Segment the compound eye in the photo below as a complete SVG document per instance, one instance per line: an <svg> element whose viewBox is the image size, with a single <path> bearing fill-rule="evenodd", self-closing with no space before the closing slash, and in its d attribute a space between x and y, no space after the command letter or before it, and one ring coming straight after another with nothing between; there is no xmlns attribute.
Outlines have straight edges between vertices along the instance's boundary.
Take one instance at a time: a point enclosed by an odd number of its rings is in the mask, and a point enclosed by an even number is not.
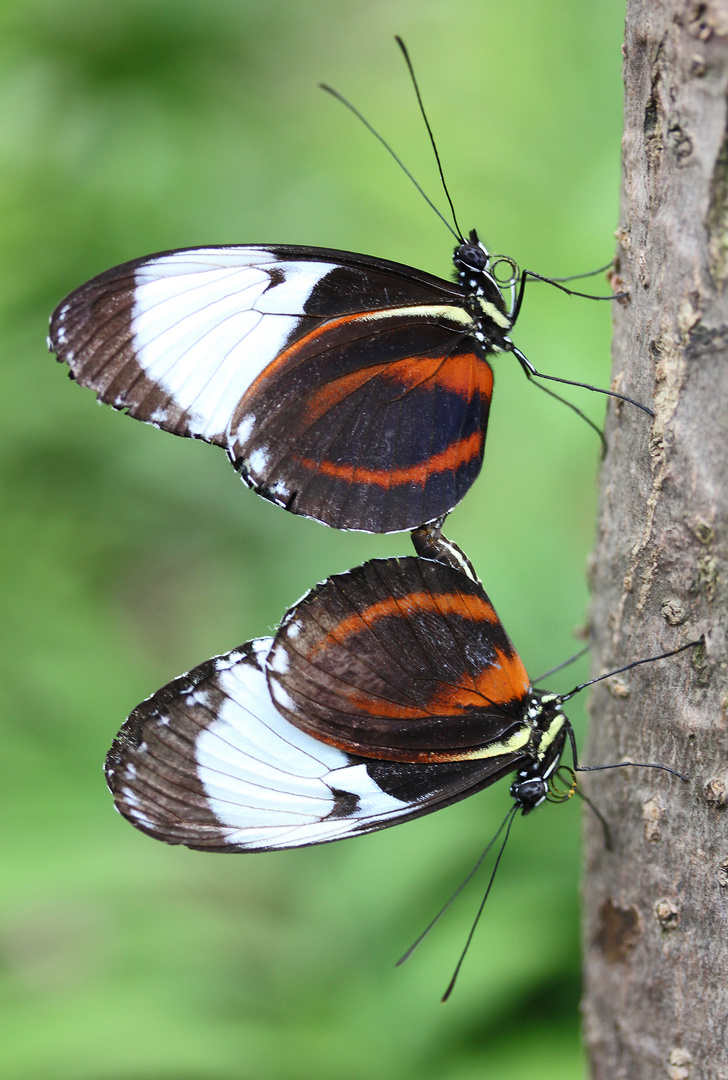
<svg viewBox="0 0 728 1080"><path fill-rule="evenodd" d="M547 786L543 779L539 778L534 778L522 781L515 781L511 786L510 793L518 805L526 811L533 808L545 799L548 792Z"/></svg>
<svg viewBox="0 0 728 1080"><path fill-rule="evenodd" d="M489 271L500 287L506 287L512 286L518 280L519 272L517 264L510 257L504 256L493 256L490 263Z"/></svg>
<svg viewBox="0 0 728 1080"><path fill-rule="evenodd" d="M480 244L463 243L460 247L457 252L456 258L465 265L470 268L477 271L481 271L486 268L487 260L487 255Z"/></svg>

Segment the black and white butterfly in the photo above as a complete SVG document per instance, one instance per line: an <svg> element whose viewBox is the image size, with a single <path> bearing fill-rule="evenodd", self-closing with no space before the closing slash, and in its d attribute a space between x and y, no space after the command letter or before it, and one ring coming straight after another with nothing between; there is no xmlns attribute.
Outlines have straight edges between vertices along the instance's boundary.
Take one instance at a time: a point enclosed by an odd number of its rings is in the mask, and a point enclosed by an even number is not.
<svg viewBox="0 0 728 1080"><path fill-rule="evenodd" d="M163 688L134 710L118 734L107 759L106 776L118 809L138 828L163 841L209 850L252 851L316 844L387 827L456 802L517 770L511 793L524 813L544 800L569 730L559 697L534 691L523 666L479 582L468 574L437 561L411 557L373 561L327 580L304 597L284 618L275 638L260 639L208 661Z"/></svg>
<svg viewBox="0 0 728 1080"><path fill-rule="evenodd" d="M336 527L378 532L401 531L443 516L462 499L481 469L492 383L488 354L513 349L507 334L515 318L515 301L507 311L487 252L474 234L455 251L459 282L454 284L402 265L347 252L284 246L247 246L187 249L150 256L112 269L77 289L58 307L52 318L49 345L79 383L92 388L101 400L159 428L222 446L246 483L267 498L292 511Z"/></svg>
<svg viewBox="0 0 728 1080"><path fill-rule="evenodd" d="M122 727L107 757L106 776L118 808L137 828L169 843L217 851L253 851L317 844L384 828L447 806L516 772L511 788L514 806L527 813L546 799L568 741L578 769L572 728L561 707L583 684L564 696L536 690L468 561L442 537L435 548L442 560L412 557L371 561L319 584L286 614L274 638L254 640L179 677L136 708Z"/></svg>
<svg viewBox="0 0 728 1080"><path fill-rule="evenodd" d="M386 828L434 811L472 795L512 773L510 811L469 876L469 880L498 836L505 832L475 923L443 999L449 996L489 892L516 813L526 814L544 802L566 800L576 789L577 756L573 730L561 706L589 682L562 696L535 689L467 559L440 536L430 546L443 560L416 557L371 561L319 584L286 614L275 637L255 640L204 663L164 687L130 713L106 758L106 777L117 808L139 830L164 842L215 852L254 852L321 844ZM573 768L560 764L567 742L572 746ZM458 890L430 925L449 907Z"/></svg>
<svg viewBox="0 0 728 1080"><path fill-rule="evenodd" d="M492 355L513 353L528 376L570 382L538 372L508 336L519 316L526 279L539 277L504 256L491 256L473 229L466 240L453 213L454 229L425 196L458 241L454 254L456 281L449 281L405 265L346 251L275 245L249 245L182 249L150 255L111 269L78 288L58 306L51 319L49 347L70 369L72 378L94 390L100 400L167 431L222 446L247 485L279 506L338 528L383 533L415 528L441 519L465 496L481 469L493 383ZM405 46L399 41L417 88Z"/></svg>

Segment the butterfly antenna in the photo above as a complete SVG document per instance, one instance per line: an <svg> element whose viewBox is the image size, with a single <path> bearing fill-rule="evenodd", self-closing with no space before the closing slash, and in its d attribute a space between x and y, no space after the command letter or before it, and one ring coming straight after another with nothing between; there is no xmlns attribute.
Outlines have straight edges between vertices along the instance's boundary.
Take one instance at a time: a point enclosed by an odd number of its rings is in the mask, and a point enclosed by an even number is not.
<svg viewBox="0 0 728 1080"><path fill-rule="evenodd" d="M451 906L479 869L489 851L502 832L512 811L511 807L497 831L485 848L472 869L443 906L409 948L397 961L395 966L399 967L404 964Z"/></svg>
<svg viewBox="0 0 728 1080"><path fill-rule="evenodd" d="M356 107L341 94L326 83L319 83L320 88L330 94L354 114L384 147L409 179L428 204L441 220L459 243L462 239L427 194L390 145Z"/></svg>
<svg viewBox="0 0 728 1080"><path fill-rule="evenodd" d="M437 165L443 189L452 214L453 221L460 241L465 242L458 223L453 203L445 179L441 161L434 137L424 106L414 70L408 51L401 37L396 34L395 39L405 59L415 91L421 114L427 130Z"/></svg>
<svg viewBox="0 0 728 1080"><path fill-rule="evenodd" d="M483 911L495 878L496 873L508 839L513 821L519 806L515 803L506 816L507 825L504 839L499 851L488 885L472 926L465 945L459 959L449 984L441 1000L443 1004L448 1000L453 990L461 968Z"/></svg>

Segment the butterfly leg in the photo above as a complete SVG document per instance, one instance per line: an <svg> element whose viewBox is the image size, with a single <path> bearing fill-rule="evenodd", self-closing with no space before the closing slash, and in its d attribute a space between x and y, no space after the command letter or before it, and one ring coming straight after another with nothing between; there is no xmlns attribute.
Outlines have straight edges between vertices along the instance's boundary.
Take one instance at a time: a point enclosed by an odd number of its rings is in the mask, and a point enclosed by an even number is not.
<svg viewBox="0 0 728 1080"><path fill-rule="evenodd" d="M528 359L511 341L507 339L507 350L512 352L518 360L524 372L529 379L535 378L558 382L562 384L579 387L630 403L640 409L653 419L655 415L653 411L643 404L625 395L620 394L615 391L608 390L585 383L549 375L538 371ZM570 405L571 408L578 412L575 406Z"/></svg>
<svg viewBox="0 0 728 1080"><path fill-rule="evenodd" d="M533 380L532 376L529 370L524 367L523 369L527 377L531 383L545 393L569 408L586 423L596 433L600 440L602 447L601 459L604 459L607 453L608 445L605 437L601 429L575 405L560 395L539 383Z"/></svg>

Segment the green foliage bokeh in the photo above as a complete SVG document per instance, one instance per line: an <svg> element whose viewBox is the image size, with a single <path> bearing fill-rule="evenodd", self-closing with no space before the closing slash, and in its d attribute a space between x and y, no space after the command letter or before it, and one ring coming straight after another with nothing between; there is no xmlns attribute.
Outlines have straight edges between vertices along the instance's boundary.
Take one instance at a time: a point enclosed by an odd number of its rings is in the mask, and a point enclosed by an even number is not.
<svg viewBox="0 0 728 1080"><path fill-rule="evenodd" d="M117 727L135 704L182 670L274 627L288 606L316 581L372 557L408 552L408 538L339 534L281 512L244 490L219 450L168 436L95 404L44 351L47 316L67 291L109 266L155 250L224 242L286 242L361 250L449 276L452 240L373 138L315 84L328 81L357 103L442 204L427 140L393 35L402 34L413 55L462 228L476 226L488 246L543 274L573 274L606 262L613 249L619 182L621 4L617 3L466 0L267 0L1 0L0 9L0 447L2 453L0 721L3 751L0 905L0 1071L12 1080L289 1080L578 1077L578 811L569 803L518 822L460 983L447 1008L438 1005L481 895L476 883L402 970L392 965L470 867L506 810L507 783L429 818L359 840L293 852L220 858L154 843L115 814L99 768ZM586 606L584 564L592 536L599 447L595 436L569 412L528 385L511 357L496 364L496 387L484 472L446 530L469 554L530 671L536 674L571 655ZM608 378L609 304L591 304L533 285L514 337L542 370L604 385ZM576 390L571 396L600 422L604 402ZM566 690L583 674L579 667L552 680Z"/></svg>

